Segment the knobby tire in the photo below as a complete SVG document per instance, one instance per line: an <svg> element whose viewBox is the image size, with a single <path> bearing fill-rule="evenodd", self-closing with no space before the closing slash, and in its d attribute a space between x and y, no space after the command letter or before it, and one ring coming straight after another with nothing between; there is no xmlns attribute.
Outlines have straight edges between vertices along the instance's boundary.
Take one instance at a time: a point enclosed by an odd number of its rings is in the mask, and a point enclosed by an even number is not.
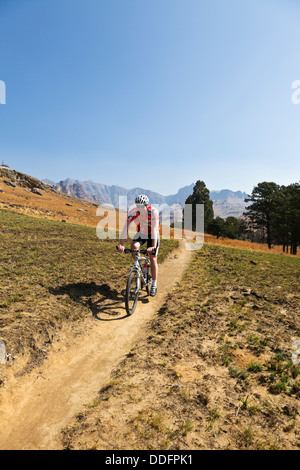
<svg viewBox="0 0 300 470"><path fill-rule="evenodd" d="M151 287L151 281L152 277L150 273L149 275L149 271L147 275L147 279L146 290L148 295L150 295Z"/></svg>
<svg viewBox="0 0 300 470"><path fill-rule="evenodd" d="M136 308L139 295L139 290L140 286L139 284L137 289L137 280L138 276L137 272L133 271L132 271L129 276L127 283L126 289L125 300L126 311L128 315L132 315L134 312Z"/></svg>

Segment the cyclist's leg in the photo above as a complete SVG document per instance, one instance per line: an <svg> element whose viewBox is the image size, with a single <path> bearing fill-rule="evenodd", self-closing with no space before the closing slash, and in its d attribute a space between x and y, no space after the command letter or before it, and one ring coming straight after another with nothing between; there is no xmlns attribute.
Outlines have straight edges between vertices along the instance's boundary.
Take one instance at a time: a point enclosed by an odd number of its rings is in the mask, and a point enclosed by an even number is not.
<svg viewBox="0 0 300 470"><path fill-rule="evenodd" d="M149 256L151 264L151 269L152 279L153 281L157 281L158 275L158 270L157 255L152 255L152 254Z"/></svg>
<svg viewBox="0 0 300 470"><path fill-rule="evenodd" d="M159 247L160 241L158 236L155 254L149 256L151 264L152 285L153 286L152 290L151 288L152 294L150 295L155 295L157 287L158 273L158 265L157 258ZM148 247L151 246L152 246L152 241L150 238L148 241ZM153 288L155 288L155 292L154 294L154 290Z"/></svg>
<svg viewBox="0 0 300 470"><path fill-rule="evenodd" d="M131 242L131 249L135 249L136 250L140 248L141 244L140 238L135 235Z"/></svg>
<svg viewBox="0 0 300 470"><path fill-rule="evenodd" d="M139 233L136 233L132 240L131 245L131 249L136 250L140 249L140 248L146 241L144 238L143 240ZM132 253L133 261L135 258L135 253Z"/></svg>

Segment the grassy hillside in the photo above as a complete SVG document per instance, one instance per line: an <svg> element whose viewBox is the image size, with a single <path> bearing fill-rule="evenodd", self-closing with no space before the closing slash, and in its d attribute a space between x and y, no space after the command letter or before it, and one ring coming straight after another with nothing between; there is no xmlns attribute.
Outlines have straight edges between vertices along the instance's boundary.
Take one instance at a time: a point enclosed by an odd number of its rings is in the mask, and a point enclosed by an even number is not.
<svg viewBox="0 0 300 470"><path fill-rule="evenodd" d="M0 340L5 341L8 353L11 358L25 354L29 354L30 368L45 357L45 344L52 343L54 333L67 321L75 323L93 314L93 303L118 296L125 285L131 260L129 256L118 254L115 249L116 240L101 241L97 238L95 228L36 218L0 209L0 247L1 253L0 276ZM160 263L172 248L178 246L178 241L162 241L159 259Z"/></svg>
<svg viewBox="0 0 300 470"><path fill-rule="evenodd" d="M113 373L110 381L77 417L76 422L63 431L63 446L69 449L290 449L298 449L300 444L299 409L300 387L299 366L292 362L293 341L300 339L299 304L300 259L207 245L198 252L181 282L170 294L149 329L149 335L138 343Z"/></svg>

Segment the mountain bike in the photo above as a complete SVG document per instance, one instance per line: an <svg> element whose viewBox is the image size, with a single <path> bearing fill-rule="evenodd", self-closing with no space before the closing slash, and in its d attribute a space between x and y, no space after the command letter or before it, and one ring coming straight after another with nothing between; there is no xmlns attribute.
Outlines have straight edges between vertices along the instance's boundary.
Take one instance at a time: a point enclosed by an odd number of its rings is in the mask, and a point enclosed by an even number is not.
<svg viewBox="0 0 300 470"><path fill-rule="evenodd" d="M136 308L139 295L142 288L145 287L148 295L150 295L151 283L152 277L150 271L151 263L146 249L138 250L134 250L125 248L124 253L136 253L135 257L134 264L130 269L130 273L128 279L126 287L125 298L125 303L126 311L128 315L132 315ZM140 254L144 254L145 256L141 258ZM142 267L142 261L144 262Z"/></svg>

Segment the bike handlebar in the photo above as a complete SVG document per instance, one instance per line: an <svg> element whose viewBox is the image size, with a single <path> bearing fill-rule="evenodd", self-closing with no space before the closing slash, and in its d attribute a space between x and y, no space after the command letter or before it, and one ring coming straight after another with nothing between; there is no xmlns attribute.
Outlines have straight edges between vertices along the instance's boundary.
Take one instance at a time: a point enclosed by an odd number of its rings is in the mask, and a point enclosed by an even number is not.
<svg viewBox="0 0 300 470"><path fill-rule="evenodd" d="M127 248L125 248L124 251L124 253L128 254L129 253L136 253L147 254L147 250L145 249L139 250L135 250ZM118 246L116 246L117 251L118 250Z"/></svg>

